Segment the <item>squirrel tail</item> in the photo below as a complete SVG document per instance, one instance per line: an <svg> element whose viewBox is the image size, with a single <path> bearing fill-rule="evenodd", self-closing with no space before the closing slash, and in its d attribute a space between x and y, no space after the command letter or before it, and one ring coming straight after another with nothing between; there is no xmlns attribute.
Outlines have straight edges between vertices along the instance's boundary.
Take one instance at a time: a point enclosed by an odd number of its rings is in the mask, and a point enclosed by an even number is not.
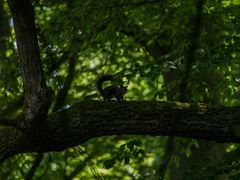
<svg viewBox="0 0 240 180"><path fill-rule="evenodd" d="M114 76L110 74L103 74L101 75L100 75L96 83L97 88L100 93L102 94L103 90L102 85L105 81L107 81L111 80L109 81L113 80Z"/></svg>

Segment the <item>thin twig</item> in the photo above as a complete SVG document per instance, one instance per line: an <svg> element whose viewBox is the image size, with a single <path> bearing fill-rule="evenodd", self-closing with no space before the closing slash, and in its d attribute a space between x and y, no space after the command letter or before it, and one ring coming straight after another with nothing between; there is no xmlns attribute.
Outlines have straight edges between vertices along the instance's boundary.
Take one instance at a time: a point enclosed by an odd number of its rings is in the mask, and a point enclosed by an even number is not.
<svg viewBox="0 0 240 180"><path fill-rule="evenodd" d="M31 168L25 178L25 180L32 180L36 171L40 164L44 156L44 154L42 153L38 153L35 158L35 160Z"/></svg>

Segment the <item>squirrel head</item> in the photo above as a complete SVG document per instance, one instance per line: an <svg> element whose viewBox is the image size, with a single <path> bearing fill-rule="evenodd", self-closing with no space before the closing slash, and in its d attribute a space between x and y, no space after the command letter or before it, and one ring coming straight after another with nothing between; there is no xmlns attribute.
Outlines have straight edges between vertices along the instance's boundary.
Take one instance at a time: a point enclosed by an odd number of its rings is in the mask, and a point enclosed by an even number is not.
<svg viewBox="0 0 240 180"><path fill-rule="evenodd" d="M125 86L121 85L120 88L120 93L122 94L126 94L127 92L127 86Z"/></svg>

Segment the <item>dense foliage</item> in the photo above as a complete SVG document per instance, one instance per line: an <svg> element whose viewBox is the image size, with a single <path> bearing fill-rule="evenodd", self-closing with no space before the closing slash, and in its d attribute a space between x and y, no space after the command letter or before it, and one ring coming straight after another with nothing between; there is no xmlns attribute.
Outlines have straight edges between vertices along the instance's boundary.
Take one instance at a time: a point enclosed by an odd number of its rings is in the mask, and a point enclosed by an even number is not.
<svg viewBox="0 0 240 180"><path fill-rule="evenodd" d="M197 4L202 0L183 1L179 0L155 1L133 0L129 1L121 0L104 0L100 1L88 0L61 0L57 1L37 0L33 3L40 50L44 73L48 85L56 92L54 102L51 106L49 113L67 108L77 102L85 100L101 100L100 96L96 89L96 80L99 75L105 73L113 74L129 88L125 100L172 101L178 101L184 95L183 101L208 103L212 105L233 106L239 106L240 56L240 21L240 0L204 0L199 27L200 33L195 35L197 15L199 10ZM156 179L162 168L166 170L165 179L217 179L222 178L239 179L239 145L233 144L223 144L179 138L138 136L115 136L111 137L100 137L93 139L82 145L59 153L27 154L16 155L3 163L0 168L0 177L7 179L114 179ZM0 0L0 113L12 117L16 117L22 112L23 104L23 88L15 35L11 15L6 1ZM186 86L183 92L180 88L184 80ZM167 145L172 141L172 146Z"/></svg>

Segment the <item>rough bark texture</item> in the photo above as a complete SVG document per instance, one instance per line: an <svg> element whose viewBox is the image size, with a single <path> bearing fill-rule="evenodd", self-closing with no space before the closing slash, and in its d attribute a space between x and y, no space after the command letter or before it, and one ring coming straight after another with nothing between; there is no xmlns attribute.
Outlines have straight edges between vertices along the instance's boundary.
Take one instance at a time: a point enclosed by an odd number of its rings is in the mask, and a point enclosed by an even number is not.
<svg viewBox="0 0 240 180"><path fill-rule="evenodd" d="M31 137L22 135L19 131L13 129L1 133L0 144L0 161L14 154L21 152L37 152L60 151L66 148L81 144L92 138L108 135L127 135L134 134L141 135L164 136L177 136L194 138L198 139L213 140L219 142L240 142L239 130L240 124L240 108L215 107L202 104L196 105L183 103L149 102L141 102L137 101L125 102L108 102L90 101L77 104L68 109L54 113L53 115L49 117L43 129L42 137L37 136Z"/></svg>
<svg viewBox="0 0 240 180"><path fill-rule="evenodd" d="M1 129L0 134L0 162L11 156L15 155L16 153L20 153L25 151L26 150L25 147L27 148L28 144L28 140L24 138L23 134L19 131L13 128L8 128L4 129ZM25 143L27 144L24 144Z"/></svg>
<svg viewBox="0 0 240 180"><path fill-rule="evenodd" d="M40 55L37 38L37 34L35 26L34 11L30 0L8 0L8 4L10 9L13 16L14 27L16 35L18 49L21 62L20 61L21 66L23 83L24 91L24 103L25 117L24 121L20 122L20 126L23 128L31 128L32 122L36 123L39 122L35 119L40 119L47 114L48 107L51 101L51 91L47 87L43 76L42 67L40 59Z"/></svg>

